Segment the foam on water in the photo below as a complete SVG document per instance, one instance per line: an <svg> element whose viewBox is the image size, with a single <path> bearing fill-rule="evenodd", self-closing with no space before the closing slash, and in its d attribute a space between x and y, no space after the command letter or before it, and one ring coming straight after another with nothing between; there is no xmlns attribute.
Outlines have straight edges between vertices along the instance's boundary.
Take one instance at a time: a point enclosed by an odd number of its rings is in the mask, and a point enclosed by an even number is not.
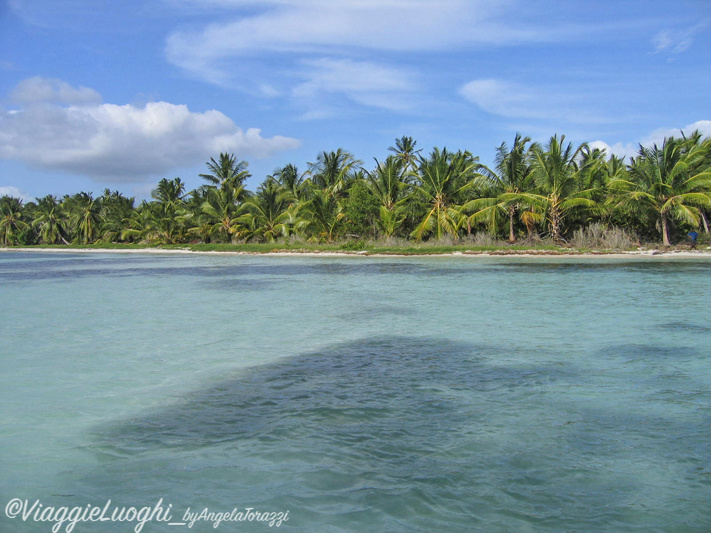
<svg viewBox="0 0 711 533"><path fill-rule="evenodd" d="M160 497L177 509L229 511L236 507L291 511L282 527L294 531L465 531L706 532L711 522L711 332L707 300L711 290L711 263L699 261L485 258L416 258L412 259L38 254L0 254L2 349L0 452L0 504L16 497L42 500L46 505L153 505ZM12 520L0 514L0 531L49 531L50 525ZM219 526L226 531L262 531L269 526L250 523ZM127 531L126 524L83 525L81 531ZM176 531L175 527L150 523L143 531Z"/></svg>

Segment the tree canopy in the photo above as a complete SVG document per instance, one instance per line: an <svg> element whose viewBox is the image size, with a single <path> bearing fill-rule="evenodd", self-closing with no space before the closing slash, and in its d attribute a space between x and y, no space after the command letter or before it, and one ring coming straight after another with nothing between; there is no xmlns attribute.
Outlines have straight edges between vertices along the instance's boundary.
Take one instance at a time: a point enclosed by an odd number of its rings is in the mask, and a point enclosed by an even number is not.
<svg viewBox="0 0 711 533"><path fill-rule="evenodd" d="M206 162L208 173L198 175L207 183L189 191L181 178L159 180L149 200L136 205L134 199L107 189L99 196L83 191L60 198L49 195L27 203L9 196L0 197L0 245L9 246L22 244L117 243L270 242L294 239L328 242L344 239L458 239L479 231L508 239L547 237L559 243L592 224L624 226L641 240L661 240L665 246L683 239L692 228L707 232L711 209L711 140L697 133L666 138L661 145L641 146L628 162L583 144L574 145L563 136L553 135L544 146L518 133L509 147L505 142L497 148L494 169L489 169L468 151L435 147L425 156L412 137L402 136L388 149L392 154L368 167L344 148L321 152L302 175L294 164L285 165L266 177L253 193L248 188L248 163L224 152Z"/></svg>

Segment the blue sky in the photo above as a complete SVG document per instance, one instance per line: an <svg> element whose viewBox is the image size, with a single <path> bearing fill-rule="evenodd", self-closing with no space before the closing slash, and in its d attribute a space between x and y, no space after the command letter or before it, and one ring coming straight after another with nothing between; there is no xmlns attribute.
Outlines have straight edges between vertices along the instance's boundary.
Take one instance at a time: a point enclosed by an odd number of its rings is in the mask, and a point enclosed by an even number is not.
<svg viewBox="0 0 711 533"><path fill-rule="evenodd" d="M30 198L112 188L145 199L160 178L182 177L189 189L199 186L206 161L226 151L249 163L251 190L276 169L291 162L304 172L320 152L344 148L372 169L375 158L384 159L397 137L412 136L427 154L434 146L468 150L490 165L498 145L520 132L544 143L552 134L563 134L573 143L590 142L621 155L632 155L639 144L659 143L667 135L697 129L711 136L711 0L532 1L528 0L39 0L0 0L0 193Z"/></svg>

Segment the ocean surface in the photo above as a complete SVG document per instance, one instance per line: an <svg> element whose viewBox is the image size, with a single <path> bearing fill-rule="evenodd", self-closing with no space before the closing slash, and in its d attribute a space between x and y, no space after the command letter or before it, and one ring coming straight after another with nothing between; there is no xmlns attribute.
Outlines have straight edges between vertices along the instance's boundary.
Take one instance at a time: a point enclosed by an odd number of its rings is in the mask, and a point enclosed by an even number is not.
<svg viewBox="0 0 711 533"><path fill-rule="evenodd" d="M0 532L51 532L61 508L104 511L105 521L76 521L73 532L137 532L139 511L147 506L159 514L143 524L142 532L218 531L379 532L632 532L709 533L711 519L711 261L700 259L649 259L432 257L406 258L30 253L0 252ZM216 513L233 514L215 528ZM67 532L71 524L65 520L56 529ZM28 516L16 515L21 503Z"/></svg>

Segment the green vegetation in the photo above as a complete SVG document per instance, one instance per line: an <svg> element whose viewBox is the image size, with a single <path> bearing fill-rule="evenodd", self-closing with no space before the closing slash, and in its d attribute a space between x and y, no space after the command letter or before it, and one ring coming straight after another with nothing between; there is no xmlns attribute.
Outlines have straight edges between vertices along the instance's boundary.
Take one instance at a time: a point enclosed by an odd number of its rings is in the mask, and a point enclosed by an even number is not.
<svg viewBox="0 0 711 533"><path fill-rule="evenodd" d="M51 195L23 204L18 198L0 197L0 245L7 246L25 245L128 248L150 246L199 250L259 252L278 251L345 251L375 253L407 253L477 252L502 250L632 249L643 243L686 243L686 234L694 228L702 232L701 242L708 241L708 221L711 214L711 141L696 132L688 136L666 138L662 146L644 147L628 163L583 144L575 147L562 136L554 136L543 146L517 134L510 148L504 143L497 150L495 169L489 169L470 153L437 148L425 156L411 137L397 139L390 156L370 169L344 149L320 153L304 174L290 164L267 176L254 193L244 186L249 177L248 164L227 153L207 161L207 173L199 175L207 183L189 192L180 178L160 180L148 201L135 205L135 200L108 189L98 198L85 191L59 199Z"/></svg>

